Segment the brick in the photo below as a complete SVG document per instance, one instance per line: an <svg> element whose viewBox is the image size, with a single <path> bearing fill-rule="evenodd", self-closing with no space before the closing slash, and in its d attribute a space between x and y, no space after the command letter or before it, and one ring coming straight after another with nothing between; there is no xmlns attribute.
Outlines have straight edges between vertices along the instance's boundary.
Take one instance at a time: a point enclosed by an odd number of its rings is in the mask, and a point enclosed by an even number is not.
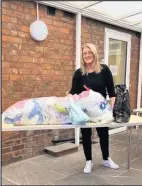
<svg viewBox="0 0 142 186"><path fill-rule="evenodd" d="M21 151L15 151L14 154L15 158L16 157L21 155Z"/></svg>
<svg viewBox="0 0 142 186"><path fill-rule="evenodd" d="M17 23L17 18L13 17L10 17L10 22L13 23Z"/></svg>
<svg viewBox="0 0 142 186"><path fill-rule="evenodd" d="M31 10L27 9L28 11L27 12L25 15L23 12L22 14L22 18L26 19L27 20L31 20L31 16L32 15L28 14L27 13L30 13L28 12Z"/></svg>
<svg viewBox="0 0 142 186"><path fill-rule="evenodd" d="M9 53L14 56L15 55L17 55L17 50L11 50Z"/></svg>
<svg viewBox="0 0 142 186"><path fill-rule="evenodd" d="M19 37L25 38L26 36L27 35L23 32L19 31L18 34Z"/></svg>
<svg viewBox="0 0 142 186"><path fill-rule="evenodd" d="M2 157L2 165L4 161L5 162L6 162L12 159L13 157L13 152L8 152L10 153L3 154Z"/></svg>
<svg viewBox="0 0 142 186"><path fill-rule="evenodd" d="M19 75L10 75L10 80L14 81L17 80L22 80L23 78Z"/></svg>
<svg viewBox="0 0 142 186"><path fill-rule="evenodd" d="M12 146L16 143L15 142L14 140L9 140L11 141L6 141L2 143L2 148L10 146Z"/></svg>
<svg viewBox="0 0 142 186"><path fill-rule="evenodd" d="M16 10L17 10L17 5L16 4L12 4L11 2L10 7L11 9Z"/></svg>
<svg viewBox="0 0 142 186"><path fill-rule="evenodd" d="M10 61L14 62L18 62L19 58L19 56L12 56ZM14 67L18 66L17 65L16 63Z"/></svg>
<svg viewBox="0 0 142 186"><path fill-rule="evenodd" d="M15 145L19 145L21 142L21 140L19 139L17 140L15 140Z"/></svg>
<svg viewBox="0 0 142 186"><path fill-rule="evenodd" d="M22 17L22 13L18 11L12 11L12 16L17 18L21 18Z"/></svg>
<svg viewBox="0 0 142 186"><path fill-rule="evenodd" d="M7 41L8 40L7 37L8 36L2 35L2 41Z"/></svg>
<svg viewBox="0 0 142 186"><path fill-rule="evenodd" d="M10 6L9 2L2 2L2 7L6 8L7 9L11 8L10 7Z"/></svg>
<svg viewBox="0 0 142 186"><path fill-rule="evenodd" d="M35 3L31 2L27 2L25 1L23 2L24 8L34 9L35 7Z"/></svg>
<svg viewBox="0 0 142 186"><path fill-rule="evenodd" d="M5 74L2 74L2 79L5 80L9 80L9 75Z"/></svg>
<svg viewBox="0 0 142 186"><path fill-rule="evenodd" d="M21 56L19 59L20 61L25 62L34 62L34 58L25 56Z"/></svg>
<svg viewBox="0 0 142 186"><path fill-rule="evenodd" d="M24 145L22 144L18 145L16 145L12 147L12 151L15 151L19 150L24 149Z"/></svg>
<svg viewBox="0 0 142 186"><path fill-rule="evenodd" d="M64 23L60 21L53 20L53 24L54 26L63 27L64 25Z"/></svg>
<svg viewBox="0 0 142 186"><path fill-rule="evenodd" d="M61 28L60 29L61 34L62 33L69 34L70 33L69 29Z"/></svg>
<svg viewBox="0 0 142 186"><path fill-rule="evenodd" d="M10 35L10 30L6 29L2 29L2 34L6 35Z"/></svg>
<svg viewBox="0 0 142 186"><path fill-rule="evenodd" d="M38 66L34 63L24 63L24 67L27 68L32 68L33 69L37 67Z"/></svg>
<svg viewBox="0 0 142 186"><path fill-rule="evenodd" d="M2 8L1 11L2 11L2 15L5 15L7 12L5 8Z"/></svg>
<svg viewBox="0 0 142 186"><path fill-rule="evenodd" d="M2 148L2 154L4 154L8 153L12 151L12 148L10 147L5 147L7 148Z"/></svg>
<svg viewBox="0 0 142 186"><path fill-rule="evenodd" d="M53 65L48 64L44 64L42 65L41 63L41 67L46 70L47 69L48 70L53 69Z"/></svg>
<svg viewBox="0 0 142 186"><path fill-rule="evenodd" d="M22 140L21 138L21 143L27 143L27 138L23 138Z"/></svg>
<svg viewBox="0 0 142 186"><path fill-rule="evenodd" d="M42 18L42 22L43 20L47 25L48 26L53 24L53 20L51 19L46 18Z"/></svg>
<svg viewBox="0 0 142 186"><path fill-rule="evenodd" d="M42 77L40 76L36 76L35 80L36 79L38 81L42 80Z"/></svg>
<svg viewBox="0 0 142 186"><path fill-rule="evenodd" d="M49 75L49 76L54 74L54 71L52 70L43 70L43 74L45 74Z"/></svg>
<svg viewBox="0 0 142 186"><path fill-rule="evenodd" d="M9 67L9 62L3 62L2 64L2 68L7 67Z"/></svg>
<svg viewBox="0 0 142 186"><path fill-rule="evenodd" d="M32 15L36 15L36 13L37 13L35 9L32 9L31 12Z"/></svg>
<svg viewBox="0 0 142 186"><path fill-rule="evenodd" d="M37 51L43 52L43 47L39 46L37 46L36 48L36 52Z"/></svg>
<svg viewBox="0 0 142 186"><path fill-rule="evenodd" d="M10 69L8 67L6 68L3 67L2 72L4 74L9 74L10 73Z"/></svg>
<svg viewBox="0 0 142 186"><path fill-rule="evenodd" d="M36 80L36 75L24 75L23 78L25 80Z"/></svg>
<svg viewBox="0 0 142 186"><path fill-rule="evenodd" d="M29 27L27 26L22 26L22 31L25 32L29 32Z"/></svg>
<svg viewBox="0 0 142 186"><path fill-rule="evenodd" d="M10 42L17 43L22 43L22 39L18 37L15 37L7 36L7 40Z"/></svg>

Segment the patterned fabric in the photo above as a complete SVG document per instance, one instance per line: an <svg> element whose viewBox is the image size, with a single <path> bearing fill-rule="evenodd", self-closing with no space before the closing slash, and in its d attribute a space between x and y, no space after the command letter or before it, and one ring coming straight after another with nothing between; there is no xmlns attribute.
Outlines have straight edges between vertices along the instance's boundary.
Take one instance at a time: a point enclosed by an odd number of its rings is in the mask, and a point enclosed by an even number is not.
<svg viewBox="0 0 142 186"><path fill-rule="evenodd" d="M57 124L61 125L68 124L84 124L88 121L91 121L96 122L102 120L107 122L113 120L111 107L104 97L99 93L90 90L88 91L83 91L81 94L77 95L77 94L72 96L72 98L66 97L47 97L35 98L22 101L20 101L16 103L3 112L2 117L2 122L7 124L22 125L42 125L40 124L48 125L53 124L51 125Z"/></svg>

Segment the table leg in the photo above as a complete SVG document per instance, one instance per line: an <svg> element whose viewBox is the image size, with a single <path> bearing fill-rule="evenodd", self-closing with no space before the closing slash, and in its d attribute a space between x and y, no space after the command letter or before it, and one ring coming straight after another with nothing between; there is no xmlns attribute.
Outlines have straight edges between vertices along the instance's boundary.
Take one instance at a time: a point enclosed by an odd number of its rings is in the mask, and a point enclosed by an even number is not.
<svg viewBox="0 0 142 186"><path fill-rule="evenodd" d="M139 113L137 111L136 116L139 116ZM139 128L139 126L136 126L137 131Z"/></svg>
<svg viewBox="0 0 142 186"><path fill-rule="evenodd" d="M130 167L130 161L131 147L131 138L132 132L132 128L130 125L130 131L127 126L127 130L129 130L129 133L127 147L127 168L129 171Z"/></svg>
<svg viewBox="0 0 142 186"><path fill-rule="evenodd" d="M136 143L137 153L137 157L139 153L139 139L140 133L139 135L140 131L140 128L139 127L135 130L137 130L136 139Z"/></svg>

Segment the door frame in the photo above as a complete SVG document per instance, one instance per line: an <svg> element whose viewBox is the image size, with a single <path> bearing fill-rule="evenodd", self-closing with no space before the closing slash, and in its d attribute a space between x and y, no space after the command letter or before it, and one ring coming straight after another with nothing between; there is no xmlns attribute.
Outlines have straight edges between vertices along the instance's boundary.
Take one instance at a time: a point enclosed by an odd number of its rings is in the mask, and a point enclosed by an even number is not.
<svg viewBox="0 0 142 186"><path fill-rule="evenodd" d="M107 66L108 65L108 61L109 47L109 38L115 39L117 40L126 41L127 43L127 54L126 58L127 56L126 65L126 76L125 80L126 82L126 86L128 89L129 91L130 83L130 66L131 50L131 35L126 33L122 32L107 28L105 28L105 33L104 50L104 62ZM127 127L118 127L120 128L116 128L109 130L109 134L114 134L120 132L125 131Z"/></svg>

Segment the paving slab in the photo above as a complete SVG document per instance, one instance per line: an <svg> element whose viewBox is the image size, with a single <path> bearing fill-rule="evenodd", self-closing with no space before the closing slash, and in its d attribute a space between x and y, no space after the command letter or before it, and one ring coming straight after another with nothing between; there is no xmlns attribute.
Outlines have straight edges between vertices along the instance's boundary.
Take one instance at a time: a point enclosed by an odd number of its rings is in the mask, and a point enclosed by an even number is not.
<svg viewBox="0 0 142 186"><path fill-rule="evenodd" d="M131 162L131 167L140 171L142 171L142 156L140 157L139 157L136 159L132 161Z"/></svg>
<svg viewBox="0 0 142 186"><path fill-rule="evenodd" d="M126 138L125 140L126 131L125 133L121 133L110 136L110 157L121 167L117 170L113 170L109 168L103 167L101 163L102 161L102 157L99 143L93 144L92 146L93 158L93 162L94 166L90 174L84 174L83 170L85 163L85 159L82 146L81 144L78 148L78 151L64 156L59 157L55 157L48 154L44 154L39 156L22 161L10 164L6 166L2 167L2 184L5 185L50 185L142 185L142 140L140 141L139 146L140 151L139 152L139 157L137 157L136 152L136 147L135 143L132 143L131 150L131 162L130 167L132 168L128 171L126 165L127 161L127 157ZM133 131L133 140L136 136Z"/></svg>
<svg viewBox="0 0 142 186"><path fill-rule="evenodd" d="M142 171L131 169L130 170L119 176L115 177L115 179L119 184L128 185L142 185Z"/></svg>
<svg viewBox="0 0 142 186"><path fill-rule="evenodd" d="M2 170L2 176L5 176L3 177L8 178L14 182L20 185L24 184L25 185L45 185L49 184L54 181L55 181L64 177L65 176L61 174L54 171L45 169L44 167L36 164L31 163L27 161L23 161L25 162L18 164L17 162L16 166L14 163L8 166L3 167Z"/></svg>
<svg viewBox="0 0 142 186"><path fill-rule="evenodd" d="M6 178L2 177L2 185L18 185L18 184Z"/></svg>

